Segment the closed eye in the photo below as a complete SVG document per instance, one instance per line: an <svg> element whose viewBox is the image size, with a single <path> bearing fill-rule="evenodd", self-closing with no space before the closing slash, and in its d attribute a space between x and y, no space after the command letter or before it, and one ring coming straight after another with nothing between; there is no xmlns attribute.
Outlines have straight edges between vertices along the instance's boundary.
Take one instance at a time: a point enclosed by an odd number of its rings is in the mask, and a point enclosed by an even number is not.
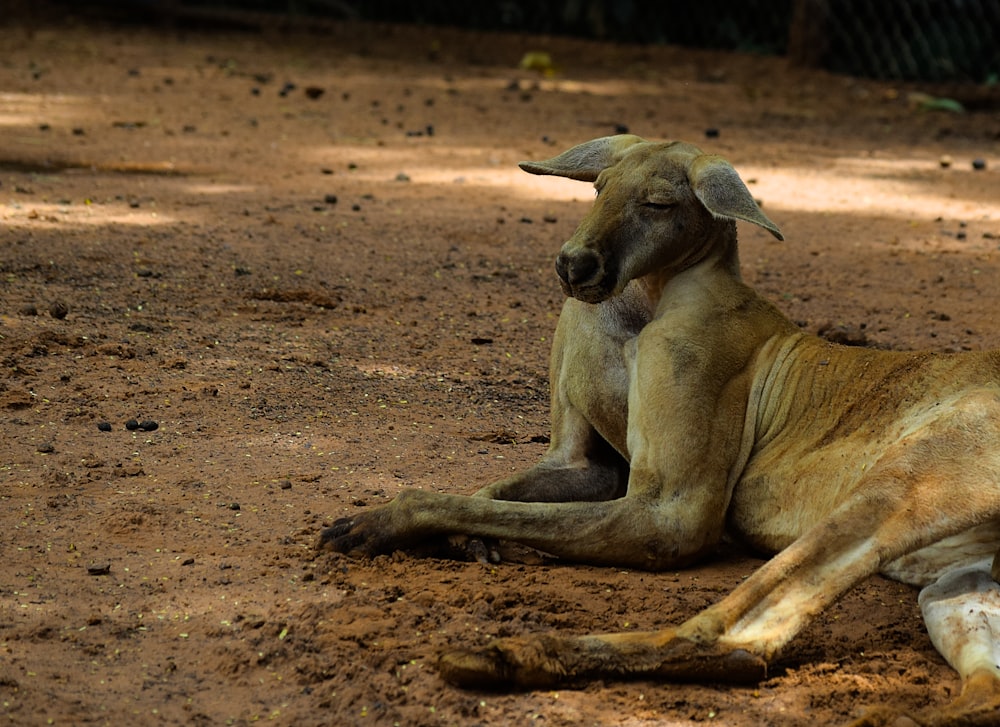
<svg viewBox="0 0 1000 727"><path fill-rule="evenodd" d="M676 204L665 202L647 201L643 203L643 206L650 209L659 210L664 210L672 208Z"/></svg>

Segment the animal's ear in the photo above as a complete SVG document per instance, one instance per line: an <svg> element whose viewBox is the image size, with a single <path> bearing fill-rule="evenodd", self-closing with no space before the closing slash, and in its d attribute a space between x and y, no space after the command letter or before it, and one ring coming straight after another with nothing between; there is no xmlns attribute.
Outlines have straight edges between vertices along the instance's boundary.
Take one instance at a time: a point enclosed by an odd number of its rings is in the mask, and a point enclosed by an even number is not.
<svg viewBox="0 0 1000 727"><path fill-rule="evenodd" d="M724 159L715 155L702 155L694 158L688 173L690 183L695 194L710 213L717 217L734 218L757 224L770 232L779 240L784 239L778 227L761 210L734 168Z"/></svg>
<svg viewBox="0 0 1000 727"><path fill-rule="evenodd" d="M637 136L628 134L622 134L599 138L576 146L551 159L540 161L526 161L518 163L521 169L533 174L559 176L581 181L593 182L603 170L617 163L629 148L645 140Z"/></svg>

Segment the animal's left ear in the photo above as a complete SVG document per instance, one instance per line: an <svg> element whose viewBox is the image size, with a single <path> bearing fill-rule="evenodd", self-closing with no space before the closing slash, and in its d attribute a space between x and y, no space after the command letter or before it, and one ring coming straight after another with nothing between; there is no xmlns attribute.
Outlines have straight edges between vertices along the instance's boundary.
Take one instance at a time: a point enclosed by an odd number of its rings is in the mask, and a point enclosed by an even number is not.
<svg viewBox="0 0 1000 727"><path fill-rule="evenodd" d="M711 214L717 217L734 218L757 224L770 232L779 240L784 239L778 227L761 210L734 168L724 158L714 155L702 155L694 158L688 173L690 184L696 196Z"/></svg>

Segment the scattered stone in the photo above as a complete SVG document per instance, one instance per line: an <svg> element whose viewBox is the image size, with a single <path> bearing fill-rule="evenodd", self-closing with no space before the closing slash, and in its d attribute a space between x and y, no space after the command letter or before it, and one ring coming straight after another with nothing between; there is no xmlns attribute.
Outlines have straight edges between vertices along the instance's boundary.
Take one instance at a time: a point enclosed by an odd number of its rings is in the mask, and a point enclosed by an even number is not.
<svg viewBox="0 0 1000 727"><path fill-rule="evenodd" d="M135 431L139 429L139 422L134 419L130 419L125 422L125 426L126 430L131 431Z"/></svg>
<svg viewBox="0 0 1000 727"><path fill-rule="evenodd" d="M323 87L315 86L309 86L304 89L305 96L312 100L317 100L325 93L325 89Z"/></svg>
<svg viewBox="0 0 1000 727"><path fill-rule="evenodd" d="M324 197L324 203L331 205L338 203L338 199L337 195L333 194L326 194Z"/></svg>
<svg viewBox="0 0 1000 727"><path fill-rule="evenodd" d="M87 567L87 574L93 576L98 576L107 575L110 573L111 567L110 563L104 563L100 564L95 564Z"/></svg>
<svg viewBox="0 0 1000 727"><path fill-rule="evenodd" d="M53 301L49 307L49 313L51 317L59 320L64 319L68 315L69 309L68 305L62 301Z"/></svg>
<svg viewBox="0 0 1000 727"><path fill-rule="evenodd" d="M108 432L112 431L112 426L109 422L103 421L97 424L98 429L103 432Z"/></svg>
<svg viewBox="0 0 1000 727"><path fill-rule="evenodd" d="M720 130L717 128L712 127L705 129L705 134L706 138L714 139L720 137Z"/></svg>
<svg viewBox="0 0 1000 727"><path fill-rule="evenodd" d="M614 125L615 134L625 134L629 133L629 127L624 124L618 123Z"/></svg>
<svg viewBox="0 0 1000 727"><path fill-rule="evenodd" d="M974 170L979 171L985 170L987 166L986 160L981 158L977 158L972 161L972 166Z"/></svg>
<svg viewBox="0 0 1000 727"><path fill-rule="evenodd" d="M50 454L55 452L55 448L54 444L50 442L46 442L38 445L36 449L38 453Z"/></svg>
<svg viewBox="0 0 1000 727"><path fill-rule="evenodd" d="M398 182L410 182L411 180L410 176L404 172L399 172L394 179Z"/></svg>
<svg viewBox="0 0 1000 727"><path fill-rule="evenodd" d="M241 507L239 503L229 503L228 508L233 511L240 511Z"/></svg>
<svg viewBox="0 0 1000 727"><path fill-rule="evenodd" d="M941 168L946 169L952 166L953 160L950 155L942 155L939 160L939 164Z"/></svg>
<svg viewBox="0 0 1000 727"><path fill-rule="evenodd" d="M291 481L286 479L287 480L283 480L279 483L279 487L283 490L287 490L292 488L292 484Z"/></svg>
<svg viewBox="0 0 1000 727"><path fill-rule="evenodd" d="M145 420L137 424L140 431L148 432L158 430L158 423L153 420Z"/></svg>

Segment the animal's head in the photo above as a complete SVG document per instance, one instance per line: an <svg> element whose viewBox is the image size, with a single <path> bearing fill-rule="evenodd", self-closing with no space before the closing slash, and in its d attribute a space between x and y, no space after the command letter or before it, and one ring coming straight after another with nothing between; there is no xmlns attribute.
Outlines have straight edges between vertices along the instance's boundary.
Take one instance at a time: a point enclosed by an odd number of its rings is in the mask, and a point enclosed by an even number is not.
<svg viewBox="0 0 1000 727"><path fill-rule="evenodd" d="M519 163L522 169L533 174L554 175L593 183L598 194L594 205L570 239L564 245L556 261L556 269L566 293L586 302L599 302L620 293L629 281L660 270L678 272L716 253L735 252L735 220L744 220L759 225L783 240L778 227L765 216L732 166L719 156L705 154L695 146L679 142L651 143L631 134L599 138L574 147L550 160Z"/></svg>

